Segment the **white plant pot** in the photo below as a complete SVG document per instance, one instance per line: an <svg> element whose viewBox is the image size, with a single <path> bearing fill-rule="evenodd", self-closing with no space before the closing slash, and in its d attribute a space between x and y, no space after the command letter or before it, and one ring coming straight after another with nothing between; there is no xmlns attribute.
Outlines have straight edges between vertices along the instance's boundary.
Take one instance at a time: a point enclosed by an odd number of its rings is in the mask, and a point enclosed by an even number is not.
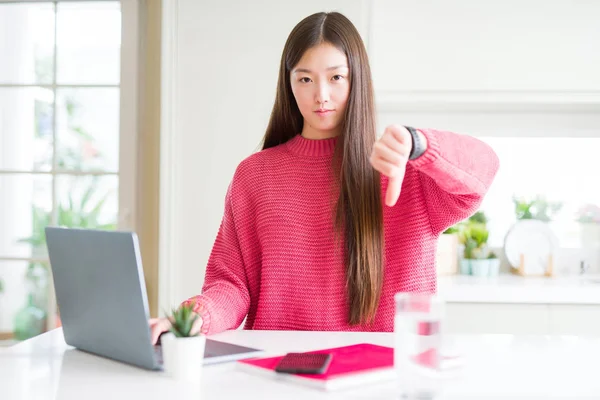
<svg viewBox="0 0 600 400"><path fill-rule="evenodd" d="M481 277L484 276L489 276L490 272L490 267L489 269L490 264L488 259L471 259L470 262L472 275Z"/></svg>
<svg viewBox="0 0 600 400"><path fill-rule="evenodd" d="M495 277L499 275L500 265L500 259L498 258L491 258L493 259L488 259L489 265L489 274L491 277Z"/></svg>
<svg viewBox="0 0 600 400"><path fill-rule="evenodd" d="M179 338L171 333L167 333L161 339L162 346L163 366L165 373L173 379L191 382L200 383L202 376L202 370L205 346L206 340L206 336L202 335L185 338Z"/></svg>
<svg viewBox="0 0 600 400"><path fill-rule="evenodd" d="M461 259L460 262L460 273L463 275L472 275L470 259Z"/></svg>

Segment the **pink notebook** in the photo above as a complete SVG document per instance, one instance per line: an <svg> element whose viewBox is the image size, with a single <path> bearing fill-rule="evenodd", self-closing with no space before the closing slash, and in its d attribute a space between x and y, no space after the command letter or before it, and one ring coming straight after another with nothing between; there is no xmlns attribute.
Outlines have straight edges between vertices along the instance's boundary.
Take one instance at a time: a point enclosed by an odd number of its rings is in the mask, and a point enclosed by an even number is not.
<svg viewBox="0 0 600 400"><path fill-rule="evenodd" d="M241 360L237 362L239 367L247 371L261 374L277 379L303 384L324 390L334 390L394 379L393 358L393 348L364 343L354 345L308 352L306 353L331 353L332 357L330 365L324 374L316 375L294 374L283 374L273 371L283 356L264 358Z"/></svg>

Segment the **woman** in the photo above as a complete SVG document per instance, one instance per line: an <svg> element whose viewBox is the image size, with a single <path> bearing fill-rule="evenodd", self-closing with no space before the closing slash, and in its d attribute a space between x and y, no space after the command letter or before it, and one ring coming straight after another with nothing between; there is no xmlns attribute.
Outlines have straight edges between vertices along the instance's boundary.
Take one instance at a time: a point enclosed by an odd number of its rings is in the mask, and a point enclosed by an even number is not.
<svg viewBox="0 0 600 400"><path fill-rule="evenodd" d="M426 129L415 129L398 125L388 126L377 141L372 83L366 50L358 32L349 20L339 13L317 13L304 19L291 32L282 55L276 98L264 140L263 150L250 156L239 165L227 192L224 216L207 267L203 293L186 301L201 316L193 330L211 334L238 327L246 317L245 329L392 331L394 314L393 294L402 291L434 292L436 288L435 253L438 235L448 227L468 217L477 210L497 171L499 159L487 145L471 137ZM166 319L151 320L153 341L170 326Z"/></svg>

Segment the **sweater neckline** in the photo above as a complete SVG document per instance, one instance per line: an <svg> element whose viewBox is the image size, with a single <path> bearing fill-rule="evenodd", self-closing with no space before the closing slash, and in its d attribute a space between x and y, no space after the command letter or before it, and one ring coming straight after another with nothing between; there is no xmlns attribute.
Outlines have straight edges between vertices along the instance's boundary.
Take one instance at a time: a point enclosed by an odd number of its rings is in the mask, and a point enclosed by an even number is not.
<svg viewBox="0 0 600 400"><path fill-rule="evenodd" d="M300 133L295 136L286 143L289 150L293 153L302 156L327 156L334 154L337 137L322 139L310 139L304 138Z"/></svg>

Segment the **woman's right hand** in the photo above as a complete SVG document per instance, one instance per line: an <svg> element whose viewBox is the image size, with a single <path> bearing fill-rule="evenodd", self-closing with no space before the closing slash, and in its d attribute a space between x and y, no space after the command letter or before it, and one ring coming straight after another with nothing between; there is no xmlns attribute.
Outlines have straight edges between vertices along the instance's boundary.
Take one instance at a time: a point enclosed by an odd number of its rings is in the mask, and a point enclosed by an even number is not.
<svg viewBox="0 0 600 400"><path fill-rule="evenodd" d="M162 333L166 332L171 328L171 323L168 318L154 318L149 320L150 329L151 333L151 341L154 346L157 343L158 339ZM198 314L198 317L192 326L190 333L193 334L197 334L201 332L203 322L202 318Z"/></svg>

